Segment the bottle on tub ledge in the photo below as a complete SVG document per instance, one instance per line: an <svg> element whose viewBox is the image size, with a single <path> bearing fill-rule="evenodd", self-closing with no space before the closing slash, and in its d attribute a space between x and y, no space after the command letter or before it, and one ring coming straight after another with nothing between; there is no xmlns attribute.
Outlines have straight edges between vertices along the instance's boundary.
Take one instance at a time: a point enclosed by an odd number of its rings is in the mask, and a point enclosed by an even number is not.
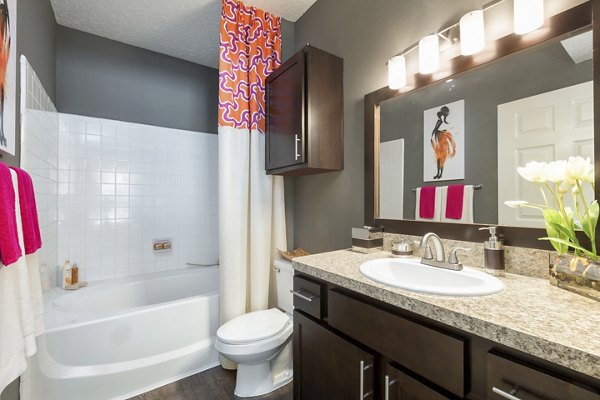
<svg viewBox="0 0 600 400"><path fill-rule="evenodd" d="M68 290L76 290L82 287L87 286L87 282L79 280L79 268L77 263L71 265L70 261L66 260L63 267L62 280L62 288Z"/></svg>
<svg viewBox="0 0 600 400"><path fill-rule="evenodd" d="M77 285L79 281L79 268L77 263L74 263L72 269L72 275L71 284L73 285Z"/></svg>
<svg viewBox="0 0 600 400"><path fill-rule="evenodd" d="M72 266L70 262L70 260L66 260L63 266L62 273L62 282L61 286L64 290L65 289L70 285L72 284Z"/></svg>

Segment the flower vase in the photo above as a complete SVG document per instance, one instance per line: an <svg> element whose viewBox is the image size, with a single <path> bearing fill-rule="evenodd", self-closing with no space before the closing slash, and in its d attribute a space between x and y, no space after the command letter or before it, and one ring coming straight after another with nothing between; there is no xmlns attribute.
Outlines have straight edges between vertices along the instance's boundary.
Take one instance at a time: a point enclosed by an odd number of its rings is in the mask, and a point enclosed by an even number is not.
<svg viewBox="0 0 600 400"><path fill-rule="evenodd" d="M558 255L555 259L554 264L550 264L550 283L553 285L600 302L600 261L593 261L587 258L570 255Z"/></svg>

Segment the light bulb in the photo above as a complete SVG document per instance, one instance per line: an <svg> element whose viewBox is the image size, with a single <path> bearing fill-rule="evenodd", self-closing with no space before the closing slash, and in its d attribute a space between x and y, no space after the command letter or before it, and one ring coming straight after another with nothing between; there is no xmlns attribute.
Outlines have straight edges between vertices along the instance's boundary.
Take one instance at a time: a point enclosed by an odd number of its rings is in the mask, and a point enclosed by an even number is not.
<svg viewBox="0 0 600 400"><path fill-rule="evenodd" d="M407 82L406 69L406 61L405 56L401 55L392 57L388 62L388 84L390 89L396 90L406 86Z"/></svg>
<svg viewBox="0 0 600 400"><path fill-rule="evenodd" d="M543 25L544 21L544 0L514 0L514 32L517 34L525 34L534 31Z"/></svg>
<svg viewBox="0 0 600 400"><path fill-rule="evenodd" d="M419 42L419 70L421 74L430 74L438 70L440 61L439 54L439 39L437 35L430 35L422 38Z"/></svg>
<svg viewBox="0 0 600 400"><path fill-rule="evenodd" d="M483 11L481 10L476 10L464 15L460 20L460 34L461 54L467 56L472 55L482 50L485 44L484 22Z"/></svg>

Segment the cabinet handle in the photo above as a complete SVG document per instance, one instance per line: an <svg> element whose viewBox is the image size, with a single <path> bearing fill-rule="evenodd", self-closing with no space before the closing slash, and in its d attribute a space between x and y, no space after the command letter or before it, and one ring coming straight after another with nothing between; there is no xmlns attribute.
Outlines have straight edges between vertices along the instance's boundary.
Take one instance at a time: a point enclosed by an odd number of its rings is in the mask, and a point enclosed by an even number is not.
<svg viewBox="0 0 600 400"><path fill-rule="evenodd" d="M290 291L293 295L302 299L308 302L312 302L318 296L308 293L310 294L304 294L300 292L294 290L290 290Z"/></svg>
<svg viewBox="0 0 600 400"><path fill-rule="evenodd" d="M518 393L518 388L515 386L510 392L506 392L496 387L493 387L492 390L493 393L497 394L502 397L509 400L522 400L514 395Z"/></svg>
<svg viewBox="0 0 600 400"><path fill-rule="evenodd" d="M389 400L389 389L392 385L396 383L396 380L390 380L390 379L389 375L385 375L385 389L384 400Z"/></svg>
<svg viewBox="0 0 600 400"><path fill-rule="evenodd" d="M365 395L364 390L364 371L365 371L372 367L372 365L365 365L365 362L361 360L360 363L360 400L364 399L372 394L372 392L366 393Z"/></svg>
<svg viewBox="0 0 600 400"><path fill-rule="evenodd" d="M299 134L295 134L295 160L298 160L301 156L302 155L298 153L298 144L301 140L298 135Z"/></svg>

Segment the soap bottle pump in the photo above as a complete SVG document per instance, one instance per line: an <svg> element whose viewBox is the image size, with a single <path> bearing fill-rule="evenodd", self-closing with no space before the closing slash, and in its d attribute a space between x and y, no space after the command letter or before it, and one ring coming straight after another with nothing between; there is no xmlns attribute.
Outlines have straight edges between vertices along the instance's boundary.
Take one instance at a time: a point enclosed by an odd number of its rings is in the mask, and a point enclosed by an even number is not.
<svg viewBox="0 0 600 400"><path fill-rule="evenodd" d="M489 240L484 242L484 263L485 271L490 274L496 276L503 276L505 268L505 252L503 243L496 235L497 227L493 226L481 228L478 230L487 230L490 232L490 236Z"/></svg>

